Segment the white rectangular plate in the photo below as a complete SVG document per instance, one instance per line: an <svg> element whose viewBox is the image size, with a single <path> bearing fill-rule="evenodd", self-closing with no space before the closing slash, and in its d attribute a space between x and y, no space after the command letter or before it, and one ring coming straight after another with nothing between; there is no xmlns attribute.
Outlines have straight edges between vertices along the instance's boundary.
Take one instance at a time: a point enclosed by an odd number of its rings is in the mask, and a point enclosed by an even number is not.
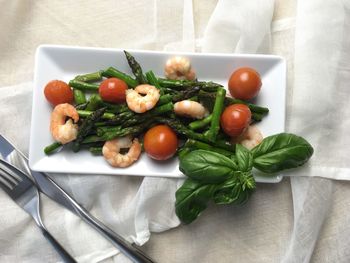
<svg viewBox="0 0 350 263"><path fill-rule="evenodd" d="M132 74L122 50L113 49L89 48L45 45L38 47L36 54L33 99L29 162L31 169L37 171L61 173L102 174L129 175L163 177L184 177L178 168L178 159L174 158L165 162L157 162L152 160L145 154L133 165L127 168L114 168L107 164L103 157L96 157L86 150L75 153L67 149L47 157L43 151L44 147L53 142L49 129L50 115L53 108L44 97L44 88L47 82L54 79L59 79L67 82L77 75L97 71L112 66L124 72ZM189 58L197 74L198 80L209 80L220 83L225 86L231 73L239 67L247 66L256 69L261 75L263 84L260 92L254 103L268 107L271 112L258 124L264 136L270 135L284 131L285 119L286 62L283 58L271 55L237 55L193 53L176 53ZM145 72L152 69L156 75L163 76L163 68L167 59L175 54L175 53L129 50L142 66ZM278 175L274 177L262 177L255 173L257 181L275 183L281 181L282 176Z"/></svg>

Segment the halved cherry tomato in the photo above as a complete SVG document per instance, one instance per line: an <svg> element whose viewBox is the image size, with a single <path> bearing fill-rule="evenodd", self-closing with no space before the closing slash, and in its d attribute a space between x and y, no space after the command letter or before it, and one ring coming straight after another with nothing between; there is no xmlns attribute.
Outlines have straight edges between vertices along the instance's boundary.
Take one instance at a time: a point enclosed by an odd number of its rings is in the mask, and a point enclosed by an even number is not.
<svg viewBox="0 0 350 263"><path fill-rule="evenodd" d="M62 81L58 80L53 80L49 82L45 86L44 90L44 94L46 98L51 104L55 106L62 103L72 103L73 101L73 92L69 85L66 83Z"/></svg>
<svg viewBox="0 0 350 263"><path fill-rule="evenodd" d="M248 126L251 120L251 112L248 106L247 106L243 104L234 104L225 108L225 109L221 116L220 121L221 126L224 132L228 135L232 137L236 137L243 133Z"/></svg>
<svg viewBox="0 0 350 263"><path fill-rule="evenodd" d="M255 97L259 92L262 84L260 76L258 72L251 68L247 67L242 67L232 73L229 80L228 85L229 90L231 95L235 98L245 100L249 100Z"/></svg>
<svg viewBox="0 0 350 263"><path fill-rule="evenodd" d="M147 131L144 137L144 148L146 153L152 158L156 160L166 160L172 157L176 152L178 145L178 141L177 137L175 133L171 128L166 125L158 125L153 127Z"/></svg>
<svg viewBox="0 0 350 263"><path fill-rule="evenodd" d="M109 102L116 103L120 103L125 102L126 94L126 90L128 87L126 83L124 81L117 78L108 78L101 82L101 83L99 87L99 94L104 101Z"/></svg>

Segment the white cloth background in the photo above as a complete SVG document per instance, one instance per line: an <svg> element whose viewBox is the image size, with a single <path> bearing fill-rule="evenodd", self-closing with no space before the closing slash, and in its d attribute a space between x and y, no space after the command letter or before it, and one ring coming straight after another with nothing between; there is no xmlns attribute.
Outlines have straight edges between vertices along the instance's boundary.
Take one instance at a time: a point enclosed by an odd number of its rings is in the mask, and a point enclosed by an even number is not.
<svg viewBox="0 0 350 263"><path fill-rule="evenodd" d="M287 130L302 135L313 144L315 153L309 165L291 173L292 179L287 178L275 185L260 184L249 202L243 207L211 206L191 225L178 227L170 231L161 232L178 226L179 222L174 213L174 192L180 184L179 180L105 176L55 175L55 179L84 206L118 233L129 239L145 245L143 249L160 262L349 262L350 256L348 240L350 216L348 212L350 196L348 182L325 179L350 179L348 150L350 145L346 135L349 128L350 111L347 106L350 60L348 48L350 43L350 1L323 1L319 0L299 1L220 1L163 1L157 0L131 1L38 1L2 0L0 14L0 132L11 139L24 153L28 151L34 53L37 46L44 43L89 46L161 50L180 50L206 52L272 53L284 56L288 63ZM40 234L29 217L0 190L0 262L57 262L59 258ZM128 262L125 258L114 248L80 220L43 196L43 219L49 229L79 262Z"/></svg>

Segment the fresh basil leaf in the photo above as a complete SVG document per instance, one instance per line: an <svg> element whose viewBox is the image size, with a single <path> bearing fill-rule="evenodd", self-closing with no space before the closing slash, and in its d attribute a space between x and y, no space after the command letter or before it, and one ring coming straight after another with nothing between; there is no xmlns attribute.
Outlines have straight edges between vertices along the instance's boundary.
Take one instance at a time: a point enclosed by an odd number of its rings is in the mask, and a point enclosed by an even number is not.
<svg viewBox="0 0 350 263"><path fill-rule="evenodd" d="M313 153L313 149L311 145L303 138L294 134L284 133L279 134L273 135L265 138L259 145L252 149L253 159L253 166L257 169L263 172L268 173L273 173L278 172L283 170L297 167L302 165L307 162Z"/></svg>
<svg viewBox="0 0 350 263"><path fill-rule="evenodd" d="M216 189L213 195L213 199L216 204L230 204L232 203L237 204L241 204L247 201L255 188L255 181L252 175L251 171L247 172L236 171L232 177L223 183L216 186Z"/></svg>
<svg viewBox="0 0 350 263"><path fill-rule="evenodd" d="M204 150L195 150L185 155L180 161L179 167L180 171L190 178L200 181L202 183L220 183L232 176L232 172L237 170L236 164L229 158L217 153Z"/></svg>
<svg viewBox="0 0 350 263"><path fill-rule="evenodd" d="M187 178L184 183L176 192L176 196L175 211L178 217L183 223L188 224L197 218L204 209L206 209L208 203L212 196L215 189L215 185L204 185L192 179Z"/></svg>
<svg viewBox="0 0 350 263"><path fill-rule="evenodd" d="M251 152L243 146L239 144L237 144L236 147L236 160L238 165L238 169L243 172L246 172L252 170L253 164L253 156Z"/></svg>

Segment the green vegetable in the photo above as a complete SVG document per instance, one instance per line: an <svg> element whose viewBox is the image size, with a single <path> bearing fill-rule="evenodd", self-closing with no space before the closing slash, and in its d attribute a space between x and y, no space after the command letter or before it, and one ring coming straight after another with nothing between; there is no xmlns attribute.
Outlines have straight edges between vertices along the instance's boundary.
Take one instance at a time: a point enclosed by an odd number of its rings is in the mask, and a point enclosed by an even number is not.
<svg viewBox="0 0 350 263"><path fill-rule="evenodd" d="M235 146L225 141L218 140L213 143L213 142L209 141L205 134L199 133L193 131L188 128L177 119L173 116L169 118L159 117L158 116L154 118L155 122L166 124L179 134L183 135L188 138L195 140L198 140L203 142L228 151L233 151L234 153Z"/></svg>
<svg viewBox="0 0 350 263"><path fill-rule="evenodd" d="M52 143L52 144L45 147L44 150L45 154L48 155L52 154L55 151L62 146L62 144L58 142L56 142Z"/></svg>
<svg viewBox="0 0 350 263"><path fill-rule="evenodd" d="M158 89L160 90L160 94L162 95L164 94L164 90L162 86L159 84L158 80L155 75L153 71L149 71L145 73L148 83L154 86Z"/></svg>
<svg viewBox="0 0 350 263"><path fill-rule="evenodd" d="M101 103L103 107L107 107L106 112L108 112L116 114L128 111L130 111L130 110L126 104L116 104L110 103L103 101Z"/></svg>
<svg viewBox="0 0 350 263"><path fill-rule="evenodd" d="M224 103L225 107L226 107L232 104L243 104L247 105L250 109L252 113L252 117L258 121L259 121L263 118L262 117L268 114L269 110L268 108L259 106L251 103L248 103L245 101L240 100L229 97L225 97L224 99ZM199 91L198 96L199 100L204 104L207 109L211 111L213 109L216 98L216 94L214 93L207 92L203 91Z"/></svg>
<svg viewBox="0 0 350 263"><path fill-rule="evenodd" d="M211 92L216 92L218 89L224 87L220 84L209 81L209 82L202 81L176 80L166 79L162 78L158 78L158 81L160 85L164 87L173 89L180 90L186 89L191 87L196 86L200 88L200 90Z"/></svg>
<svg viewBox="0 0 350 263"><path fill-rule="evenodd" d="M200 87L196 86L192 86L194 87L189 87L188 89L184 90L178 92L172 96L172 101L175 102L188 99L195 97L198 93L200 89Z"/></svg>
<svg viewBox="0 0 350 263"><path fill-rule="evenodd" d="M158 106L162 105L167 104L167 103L172 101L172 95L170 94L164 94L166 95L161 95L157 103L157 107Z"/></svg>
<svg viewBox="0 0 350 263"><path fill-rule="evenodd" d="M74 79L74 80L69 81L69 86L73 87L71 88L79 89L83 91L98 91L99 87L99 85L90 83L88 83L78 80Z"/></svg>
<svg viewBox="0 0 350 263"><path fill-rule="evenodd" d="M135 76L138 83L142 84L147 83L147 80L143 74L142 70L140 65L132 55L128 52L124 50L125 55L129 65L132 70L132 71Z"/></svg>
<svg viewBox="0 0 350 263"><path fill-rule="evenodd" d="M194 180L198 180L202 183L208 184L215 183L221 183L227 179L232 175L233 171L237 171L237 165L230 159L223 155L205 150L196 150L187 154L184 158L180 159L179 170L190 178Z"/></svg>
<svg viewBox="0 0 350 263"><path fill-rule="evenodd" d="M102 80L102 73L101 71L97 71L97 72L90 73L82 75L79 75L75 77L75 79L80 81L87 82L93 82Z"/></svg>
<svg viewBox="0 0 350 263"><path fill-rule="evenodd" d="M212 114L211 114L206 117L200 120L198 120L194 121L189 124L189 128L192 130L197 130L203 128L207 126L211 123L212 119Z"/></svg>
<svg viewBox="0 0 350 263"><path fill-rule="evenodd" d="M162 105L156 107L151 110L141 114L134 114L134 116L129 118L130 119L125 120L122 124L123 127L127 127L134 124L143 122L146 120L148 120L168 112L172 111L174 107L172 102L169 102L169 103Z"/></svg>
<svg viewBox="0 0 350 263"><path fill-rule="evenodd" d="M85 110L89 111L93 111L98 109L99 108L100 108L103 103L102 99L101 98L98 94L94 94L92 95L91 95L85 108Z"/></svg>
<svg viewBox="0 0 350 263"><path fill-rule="evenodd" d="M82 144L89 144L89 145L93 143L103 142L106 140L101 137L96 135L88 135L90 136L86 136L82 142Z"/></svg>
<svg viewBox="0 0 350 263"><path fill-rule="evenodd" d="M212 119L210 128L207 136L210 142L215 142L217 135L220 129L220 117L224 107L224 101L226 93L226 90L221 88L216 92L216 97L214 106L212 114Z"/></svg>
<svg viewBox="0 0 350 263"><path fill-rule="evenodd" d="M93 155L102 155L102 147L90 147L89 150Z"/></svg>
<svg viewBox="0 0 350 263"><path fill-rule="evenodd" d="M180 170L189 177L176 193L176 214L183 223L191 223L206 207L208 202L211 200L218 204L231 204L229 203L242 204L247 200L255 188L255 181L251 172L251 153L249 156L248 150L238 147L237 151L238 159L237 163L231 159L214 152L203 150L196 150L186 154L180 160ZM241 168L250 170L239 170Z"/></svg>
<svg viewBox="0 0 350 263"><path fill-rule="evenodd" d="M98 137L104 141L111 140L117 137L121 137L129 135L137 135L141 133L146 129L150 127L153 122L153 120L147 120L149 121L144 121L144 122L137 125L123 128L124 127L113 127L115 128L108 131L103 132L99 127L98 129Z"/></svg>
<svg viewBox="0 0 350 263"><path fill-rule="evenodd" d="M94 127L94 123L98 121L102 118L103 114L104 114L105 108L100 108L102 109L99 109L94 112L85 119L83 121L78 131L77 137L73 142L73 151L75 152L79 151L82 143L84 139L90 132L93 128Z"/></svg>
<svg viewBox="0 0 350 263"><path fill-rule="evenodd" d="M93 114L94 112L95 111L81 110L77 110L78 113L80 117L84 118L89 116ZM105 113L102 115L102 119L112 119L116 116L112 113Z"/></svg>
<svg viewBox="0 0 350 263"><path fill-rule="evenodd" d="M84 93L84 92L78 89L73 89L74 101L77 105L83 104L86 103L86 97Z"/></svg>
<svg viewBox="0 0 350 263"><path fill-rule="evenodd" d="M254 158L253 166L257 169L263 172L268 173L273 173L281 171L285 169L295 168L302 165L307 162L313 153L313 149L311 145L303 138L299 136L293 134L285 133L281 133L264 138L263 140L259 145L252 149L253 158Z"/></svg>
<svg viewBox="0 0 350 263"><path fill-rule="evenodd" d="M235 161L237 162L238 168L239 171L248 172L252 170L253 166L253 154L247 149L243 146L239 144L236 145L236 150Z"/></svg>
<svg viewBox="0 0 350 263"><path fill-rule="evenodd" d="M114 77L123 80L128 86L133 88L140 84L138 82L138 81L134 79L130 76L118 70L113 67L109 67L109 68L103 71L102 70L102 75L106 77Z"/></svg>
<svg viewBox="0 0 350 263"><path fill-rule="evenodd" d="M180 169L188 178L176 193L176 214L183 223L191 223L206 208L207 204L210 200L217 204L241 204L247 201L254 190L256 185L252 172L253 167L267 173L272 173L288 169L297 167L307 162L313 153L313 147L303 138L293 134L282 133L267 137L257 146L250 151L237 143L236 148L235 155L228 158L221 154L210 151L202 150L197 150L190 152L186 152L180 156ZM188 149L185 143L184 149Z"/></svg>
<svg viewBox="0 0 350 263"><path fill-rule="evenodd" d="M235 171L231 177L227 180L221 184L216 187L216 190L213 195L213 201L217 204L231 204L233 203L239 205L245 203L253 192L255 188L255 181L253 176L251 172Z"/></svg>
<svg viewBox="0 0 350 263"><path fill-rule="evenodd" d="M183 223L188 224L197 218L202 211L206 209L208 203L212 197L215 190L215 185L203 185L197 181L190 179L186 179L182 186L176 191L176 196L175 211L177 215Z"/></svg>
<svg viewBox="0 0 350 263"><path fill-rule="evenodd" d="M203 142L191 139L188 139L184 145L184 147L194 150L198 150L200 149L218 153L229 157L233 155L234 154L234 150L230 151L217 147L213 146Z"/></svg>

